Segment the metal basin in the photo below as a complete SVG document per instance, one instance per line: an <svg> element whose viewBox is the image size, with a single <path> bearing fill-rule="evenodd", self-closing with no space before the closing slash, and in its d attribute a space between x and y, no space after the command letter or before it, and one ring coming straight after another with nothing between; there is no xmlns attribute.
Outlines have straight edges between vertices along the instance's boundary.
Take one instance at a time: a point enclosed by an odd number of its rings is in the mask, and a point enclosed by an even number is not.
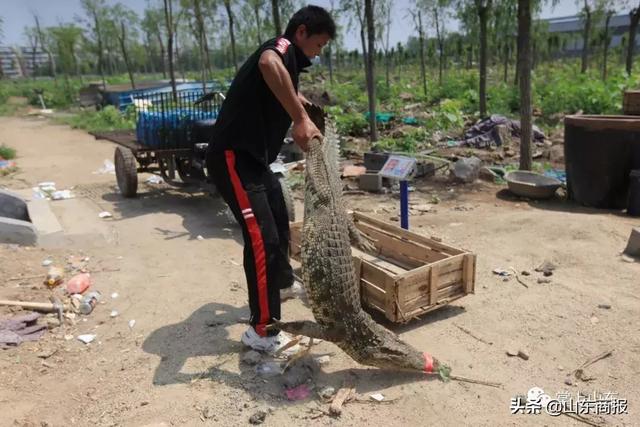
<svg viewBox="0 0 640 427"><path fill-rule="evenodd" d="M547 199L552 197L561 185L560 181L554 178L542 175L537 173L526 171L513 171L505 174L505 180L507 181L509 190L513 193L519 196L535 199Z"/></svg>

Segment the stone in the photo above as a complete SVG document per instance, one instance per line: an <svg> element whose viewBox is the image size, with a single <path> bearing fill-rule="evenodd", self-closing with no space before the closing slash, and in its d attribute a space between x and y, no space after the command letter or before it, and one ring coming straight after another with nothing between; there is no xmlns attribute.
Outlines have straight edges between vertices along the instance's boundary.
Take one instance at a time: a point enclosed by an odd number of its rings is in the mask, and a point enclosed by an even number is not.
<svg viewBox="0 0 640 427"><path fill-rule="evenodd" d="M529 355L526 351L522 350L518 350L517 355L519 357L524 360L529 360Z"/></svg>
<svg viewBox="0 0 640 427"><path fill-rule="evenodd" d="M261 424L265 421L267 414L264 410L259 410L254 413L249 419L250 424L257 425Z"/></svg>
<svg viewBox="0 0 640 427"><path fill-rule="evenodd" d="M252 350L250 350L245 353L242 357L242 361L246 364L251 366L256 365L262 361L262 356L259 352Z"/></svg>
<svg viewBox="0 0 640 427"><path fill-rule="evenodd" d="M627 245L624 251L626 255L634 257L640 257L640 226L632 229Z"/></svg>
<svg viewBox="0 0 640 427"><path fill-rule="evenodd" d="M359 176L358 184L360 190L374 192L378 192L382 190L382 176L375 173L366 173Z"/></svg>
<svg viewBox="0 0 640 427"><path fill-rule="evenodd" d="M551 279L547 278L538 278L537 283L540 284L547 284L551 283Z"/></svg>
<svg viewBox="0 0 640 427"><path fill-rule="evenodd" d="M600 309L607 309L605 310L611 309L611 305L609 304L599 304L598 307Z"/></svg>

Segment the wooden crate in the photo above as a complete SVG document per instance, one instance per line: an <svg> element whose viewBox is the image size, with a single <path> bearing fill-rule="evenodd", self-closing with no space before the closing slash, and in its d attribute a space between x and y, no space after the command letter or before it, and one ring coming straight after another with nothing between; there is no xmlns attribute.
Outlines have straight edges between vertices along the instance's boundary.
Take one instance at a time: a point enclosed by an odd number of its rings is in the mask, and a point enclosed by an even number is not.
<svg viewBox="0 0 640 427"><path fill-rule="evenodd" d="M625 115L640 115L640 90L629 90L624 92L623 101L623 111Z"/></svg>
<svg viewBox="0 0 640 427"><path fill-rule="evenodd" d="M352 214L357 228L375 241L376 253L365 253L356 248L352 249L355 266L360 278L362 303L364 308L380 311L392 322L404 322L445 305L466 295L474 292L476 256L472 253L452 247L421 235L405 230L399 227L356 212ZM291 241L290 246L292 258L299 262L302 222L291 224Z"/></svg>

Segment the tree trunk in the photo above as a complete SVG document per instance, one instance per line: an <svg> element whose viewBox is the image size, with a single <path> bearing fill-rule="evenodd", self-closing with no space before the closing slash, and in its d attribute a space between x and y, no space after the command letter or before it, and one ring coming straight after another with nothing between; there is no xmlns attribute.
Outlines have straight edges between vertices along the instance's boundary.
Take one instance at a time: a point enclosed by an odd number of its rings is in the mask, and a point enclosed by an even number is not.
<svg viewBox="0 0 640 427"><path fill-rule="evenodd" d="M518 0L518 20L519 48L520 56L518 66L520 70L520 105L521 127L520 160L520 170L531 170L532 164L532 154L531 150L532 134L532 117L531 94L531 65L532 61L531 42L531 29L532 21L531 0Z"/></svg>
<svg viewBox="0 0 640 427"><path fill-rule="evenodd" d="M488 57L487 44L487 40L488 36L487 31L488 16L491 5L491 0L488 0L483 4L481 0L476 0L476 4L478 8L478 12L480 24L480 47L479 70L480 79L479 86L479 98L480 116L483 118L487 116L487 99L486 94L487 72L487 61Z"/></svg>
<svg viewBox="0 0 640 427"><path fill-rule="evenodd" d="M390 87L390 59L389 52L385 52L385 58L386 86L388 90Z"/></svg>
<svg viewBox="0 0 640 427"><path fill-rule="evenodd" d="M161 63L163 79L166 78L166 71L167 65L166 51L162 37L160 31L156 32L158 43L159 43L161 59Z"/></svg>
<svg viewBox="0 0 640 427"><path fill-rule="evenodd" d="M173 61L173 46L174 38L173 23L172 4L172 0L164 0L164 5L165 19L167 30L167 51L169 70L169 74L171 82L173 98L173 102L177 103L177 91L175 77L175 73Z"/></svg>
<svg viewBox="0 0 640 427"><path fill-rule="evenodd" d="M34 14L34 17L39 40L40 40L40 44L45 52L47 53L49 66L49 72L57 83L57 77L55 60L50 50L46 46L44 38L44 34L41 29L38 16Z"/></svg>
<svg viewBox="0 0 640 427"><path fill-rule="evenodd" d="M194 8L197 25L198 29L199 37L199 43L201 51L201 59L204 63L203 68L206 69L206 77L207 79L211 76L212 72L211 61L208 47L206 26L201 6L201 0L194 0Z"/></svg>
<svg viewBox="0 0 640 427"><path fill-rule="evenodd" d="M367 25L368 45L367 65L369 77L367 87L369 98L369 111L370 115L369 119L370 129L370 141L373 142L377 141L376 113L375 70L375 31L374 12L373 14L375 0L365 0L365 16Z"/></svg>
<svg viewBox="0 0 640 427"><path fill-rule="evenodd" d="M261 24L260 20L259 5L256 3L254 3L254 12L257 28L257 33L258 45L262 45Z"/></svg>
<svg viewBox="0 0 640 427"><path fill-rule="evenodd" d="M588 68L589 42L590 37L591 17L591 11L587 2L587 0L585 0L584 7L585 21L583 35L583 45L581 65L581 73L585 73Z"/></svg>
<svg viewBox="0 0 640 427"><path fill-rule="evenodd" d="M329 43L327 55L328 70L329 70L330 83L332 86L334 82L333 69L332 48L332 43Z"/></svg>
<svg viewBox="0 0 640 427"><path fill-rule="evenodd" d="M420 57L420 65L421 75L423 86L423 91L425 98L427 95L427 89L426 70L424 50L424 33L422 23L421 15L421 11L419 9L417 14L418 20L419 41Z"/></svg>
<svg viewBox="0 0 640 427"><path fill-rule="evenodd" d="M640 5L634 9L630 13L630 21L628 42L626 60L626 72L630 76L633 68L633 59L635 47L636 43L635 42L636 34L638 25L640 21Z"/></svg>
<svg viewBox="0 0 640 427"><path fill-rule="evenodd" d="M104 69L104 55L102 37L100 26L100 21L95 10L93 12L94 23L96 30L97 43L98 55L98 65L100 74L102 79L103 87L104 89L106 86L106 81Z"/></svg>
<svg viewBox="0 0 640 427"><path fill-rule="evenodd" d="M134 91L136 89L134 77L132 68L126 47L126 31L125 27L124 22L120 22L120 32L118 36L118 39L123 56L131 84Z"/></svg>
<svg viewBox="0 0 640 427"><path fill-rule="evenodd" d="M439 85L442 85L443 76L444 54L444 43L442 35L440 31L440 27L438 9L439 8L435 7L434 12L436 31L437 38L439 50Z"/></svg>
<svg viewBox="0 0 640 427"><path fill-rule="evenodd" d="M604 41L603 39L604 46L603 59L602 78L605 82L607 78L607 69L608 53L610 41L609 38L609 28L610 20L614 13L613 11L608 11L606 15L604 33Z"/></svg>
<svg viewBox="0 0 640 427"><path fill-rule="evenodd" d="M271 0L272 8L272 12L274 28L276 37L282 35L282 31L280 19L279 7L278 0Z"/></svg>
<svg viewBox="0 0 640 427"><path fill-rule="evenodd" d="M506 84L508 80L508 76L509 54L509 41L507 38L504 42L503 51L503 59L504 73L504 77L503 79L505 84Z"/></svg>
<svg viewBox="0 0 640 427"><path fill-rule="evenodd" d="M231 9L231 0L224 0L224 5L227 13L228 19L229 31L231 46L231 51L233 64L236 72L238 71L238 66L236 56L236 50L234 28L234 20L233 13Z"/></svg>

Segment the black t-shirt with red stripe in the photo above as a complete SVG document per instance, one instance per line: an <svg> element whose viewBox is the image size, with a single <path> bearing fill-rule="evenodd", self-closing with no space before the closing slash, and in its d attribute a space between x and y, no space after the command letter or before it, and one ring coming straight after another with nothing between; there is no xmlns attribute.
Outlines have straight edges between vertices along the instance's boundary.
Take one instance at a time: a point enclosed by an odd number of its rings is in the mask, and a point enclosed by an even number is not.
<svg viewBox="0 0 640 427"><path fill-rule="evenodd" d="M231 149L248 153L261 163L267 165L275 161L283 143L284 138L292 122L288 114L267 85L258 66L261 54L268 49L278 53L290 75L296 92L298 91L299 74L312 63L301 50L285 37L279 37L267 41L250 56L237 73L223 103L213 130L213 141L210 147L215 152Z"/></svg>

